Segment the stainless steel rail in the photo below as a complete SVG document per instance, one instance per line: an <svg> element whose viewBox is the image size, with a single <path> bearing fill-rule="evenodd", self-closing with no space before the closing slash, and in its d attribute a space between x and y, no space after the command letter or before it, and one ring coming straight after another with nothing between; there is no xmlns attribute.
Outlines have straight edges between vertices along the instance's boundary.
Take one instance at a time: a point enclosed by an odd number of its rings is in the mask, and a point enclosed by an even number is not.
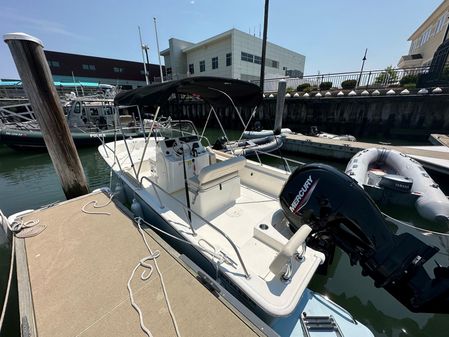
<svg viewBox="0 0 449 337"><path fill-rule="evenodd" d="M246 279L249 279L250 277L249 273L239 251L237 247L228 235L220 229L207 220L190 208L185 205L179 200L174 197L160 186L147 177L145 176L140 179L140 184L142 188L144 188L142 182L146 180L151 183L161 206L161 208L165 208L160 197L156 190L156 186L159 189L169 197L181 205L185 211L190 212L200 219L202 221L211 227L225 238L230 244L236 253L242 267L244 271ZM192 231L195 236L196 233L191 222L189 224Z"/></svg>

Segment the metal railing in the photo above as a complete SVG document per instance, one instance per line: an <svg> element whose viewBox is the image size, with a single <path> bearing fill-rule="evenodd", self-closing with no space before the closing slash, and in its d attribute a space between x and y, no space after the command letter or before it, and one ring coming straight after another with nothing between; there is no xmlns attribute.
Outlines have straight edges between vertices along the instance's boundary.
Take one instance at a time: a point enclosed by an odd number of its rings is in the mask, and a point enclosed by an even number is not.
<svg viewBox="0 0 449 337"><path fill-rule="evenodd" d="M302 166L306 164L306 163L294 160L295 159L285 158L285 157L259 150L254 150L256 156L261 167L263 165L262 161L260 158L259 154L267 155L267 156L276 158L277 159L283 160L284 164L284 167L286 168L285 172L292 173L291 168L288 162L296 164L298 166Z"/></svg>
<svg viewBox="0 0 449 337"><path fill-rule="evenodd" d="M356 81L356 88L385 88L392 85L398 85L403 77L409 75L417 75L426 74L429 70L429 66L424 67L404 68L396 68L377 70L332 73L311 75L306 75L301 78L296 78L282 77L269 79L265 79L264 86L264 92L277 92L279 80L284 79L287 81L287 87L292 87L295 91L298 85L308 83L312 87L320 88L320 84L324 82L332 82L331 87L341 89L342 87L342 82L349 80ZM251 82L258 84L259 80L256 80Z"/></svg>
<svg viewBox="0 0 449 337"><path fill-rule="evenodd" d="M140 180L140 184L142 188L144 188L143 184L143 180L150 182L155 192L161 207L162 208L166 207L162 204L162 200L156 190L156 187L169 197L170 199L175 201L183 208L185 212L188 212L194 215L199 219L212 228L224 237L230 244L236 253L237 256L244 271L246 279L249 279L250 277L249 273L239 251L235 244L229 236L220 229L207 220L189 207L173 196L149 178L144 175ZM190 220L189 225L195 237L196 233Z"/></svg>

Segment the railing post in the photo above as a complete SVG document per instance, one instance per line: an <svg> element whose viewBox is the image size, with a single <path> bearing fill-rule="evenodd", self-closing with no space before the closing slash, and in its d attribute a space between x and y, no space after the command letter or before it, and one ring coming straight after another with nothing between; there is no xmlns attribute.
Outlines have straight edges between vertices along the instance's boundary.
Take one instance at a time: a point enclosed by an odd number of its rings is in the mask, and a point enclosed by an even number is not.
<svg viewBox="0 0 449 337"><path fill-rule="evenodd" d="M60 103L48 64L44 55L42 42L35 37L22 33L12 33L4 35L4 41L8 44L26 93L28 97L41 130L47 149L60 180L65 196L69 199L88 193L88 187L84 172Z"/></svg>

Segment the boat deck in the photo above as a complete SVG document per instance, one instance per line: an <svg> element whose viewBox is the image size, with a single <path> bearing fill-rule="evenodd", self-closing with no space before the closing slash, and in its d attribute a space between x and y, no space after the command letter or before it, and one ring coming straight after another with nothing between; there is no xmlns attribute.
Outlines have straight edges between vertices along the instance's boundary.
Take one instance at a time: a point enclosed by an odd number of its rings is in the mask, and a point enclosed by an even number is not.
<svg viewBox="0 0 449 337"><path fill-rule="evenodd" d="M16 239L16 253L20 314L22 327L27 324L31 336L133 336L146 336L140 327L138 315L131 305L127 288L127 283L133 269L141 258L150 255L134 222L120 205L111 202L107 206L96 209L90 204L85 208L91 212L107 212L111 214L85 214L81 209L90 202L97 201L98 205L106 205L109 199L103 192L97 192L44 209L34 211L24 216L24 220L38 219L48 227L37 236L25 239ZM179 255L150 230L146 229L146 238L151 249L161 251L157 262L162 273L170 302L182 336L256 336L262 333L219 295L211 293L198 281L194 272L179 259ZM154 336L176 336L173 323L166 305L159 277L155 269L149 280L143 281L139 278L144 269L139 266L131 283L135 299L144 314L144 322Z"/></svg>

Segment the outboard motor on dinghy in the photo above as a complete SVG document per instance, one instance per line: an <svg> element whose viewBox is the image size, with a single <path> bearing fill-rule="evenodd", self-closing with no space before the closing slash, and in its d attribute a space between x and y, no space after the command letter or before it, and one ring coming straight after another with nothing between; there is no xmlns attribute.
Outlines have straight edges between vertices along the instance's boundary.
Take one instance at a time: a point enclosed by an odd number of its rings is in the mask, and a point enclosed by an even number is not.
<svg viewBox="0 0 449 337"><path fill-rule="evenodd" d="M227 141L226 137L223 136L218 138L217 139L212 147L215 150L222 150L226 149L226 145Z"/></svg>
<svg viewBox="0 0 449 337"><path fill-rule="evenodd" d="M372 277L376 287L383 287L398 300L412 311L417 312L449 313L449 268L441 266L437 263L433 277L424 269L424 265L438 252L438 248L429 246L414 236L408 233L396 235L389 230L381 212L364 190L350 177L330 166L322 164L309 164L295 171L284 186L280 196L281 205L293 231L306 224L312 227L312 233L307 240L308 246L323 252L331 261L335 244L350 256L351 265L359 262L362 268L362 275Z"/></svg>

